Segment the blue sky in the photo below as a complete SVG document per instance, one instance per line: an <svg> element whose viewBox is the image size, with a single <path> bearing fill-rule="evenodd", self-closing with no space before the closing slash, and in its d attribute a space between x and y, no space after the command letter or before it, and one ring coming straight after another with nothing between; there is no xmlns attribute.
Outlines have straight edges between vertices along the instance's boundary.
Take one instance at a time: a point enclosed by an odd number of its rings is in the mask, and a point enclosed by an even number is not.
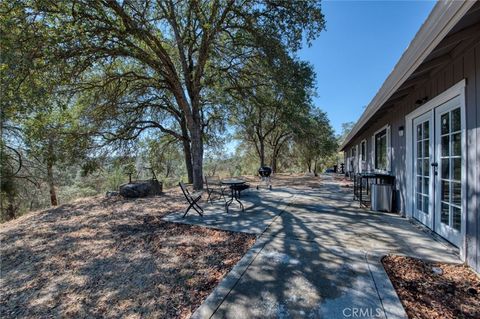
<svg viewBox="0 0 480 319"><path fill-rule="evenodd" d="M308 60L314 67L317 77L317 95L315 105L326 111L334 129L339 133L343 122L356 121L378 90L434 6L435 2L431 1L323 1L322 7L326 20L327 29L314 41L312 46L303 48L298 55L302 60Z"/></svg>

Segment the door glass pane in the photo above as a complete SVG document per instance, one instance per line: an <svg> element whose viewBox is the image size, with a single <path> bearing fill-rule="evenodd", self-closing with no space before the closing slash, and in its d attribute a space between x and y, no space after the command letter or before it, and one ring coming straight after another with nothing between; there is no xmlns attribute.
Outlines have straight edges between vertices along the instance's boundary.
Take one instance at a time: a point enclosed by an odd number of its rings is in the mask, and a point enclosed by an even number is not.
<svg viewBox="0 0 480 319"><path fill-rule="evenodd" d="M417 177L417 187L416 192L421 193L422 193L422 177Z"/></svg>
<svg viewBox="0 0 480 319"><path fill-rule="evenodd" d="M455 133L457 134L452 134L452 156L460 156L461 154L461 141L460 136L461 138L461 133Z"/></svg>
<svg viewBox="0 0 480 319"><path fill-rule="evenodd" d="M429 213L429 197L427 196L423 196L423 202L422 211L427 214Z"/></svg>
<svg viewBox="0 0 480 319"><path fill-rule="evenodd" d="M429 193L429 179L428 177L424 177L423 180L423 194L424 194L428 195Z"/></svg>
<svg viewBox="0 0 480 319"><path fill-rule="evenodd" d="M441 222L448 225L449 223L449 205L444 203L442 203L441 206Z"/></svg>
<svg viewBox="0 0 480 319"><path fill-rule="evenodd" d="M449 179L449 158L446 158L441 160L441 178L444 179Z"/></svg>
<svg viewBox="0 0 480 319"><path fill-rule="evenodd" d="M422 197L421 195L417 193L416 198L416 204L417 210L423 211L422 210Z"/></svg>
<svg viewBox="0 0 480 319"><path fill-rule="evenodd" d="M428 174L430 162L429 163L429 159L424 159L423 162L423 174L426 175Z"/></svg>
<svg viewBox="0 0 480 319"><path fill-rule="evenodd" d="M460 131L461 127L460 116L460 108L454 109L456 110L451 111L451 118L452 126L451 131L453 132Z"/></svg>
<svg viewBox="0 0 480 319"><path fill-rule="evenodd" d="M461 206L461 183L452 182L452 197L451 202L454 204L458 206Z"/></svg>
<svg viewBox="0 0 480 319"><path fill-rule="evenodd" d="M429 138L429 121L427 121L423 123L423 133L424 137L422 138L427 139Z"/></svg>
<svg viewBox="0 0 480 319"><path fill-rule="evenodd" d="M441 155L444 156L449 156L449 135L445 136L444 135L441 139Z"/></svg>
<svg viewBox="0 0 480 319"><path fill-rule="evenodd" d="M423 157L422 150L422 143L421 141L417 143L417 158L421 158Z"/></svg>
<svg viewBox="0 0 480 319"><path fill-rule="evenodd" d="M453 179L459 181L461 181L461 158L454 158L452 159L453 169L452 167L453 175Z"/></svg>
<svg viewBox="0 0 480 319"><path fill-rule="evenodd" d="M461 209L460 209L456 207L452 206L452 212L453 216L452 227L457 230L460 231L461 229Z"/></svg>
<svg viewBox="0 0 480 319"><path fill-rule="evenodd" d="M419 159L418 161L417 159L417 173L418 175L422 175L422 170L423 160Z"/></svg>
<svg viewBox="0 0 480 319"><path fill-rule="evenodd" d="M422 132L422 124L418 124L420 125L417 125L417 140L421 140L423 139Z"/></svg>
<svg viewBox="0 0 480 319"><path fill-rule="evenodd" d="M448 181L441 181L441 200L447 202L451 201L450 200L449 195L450 194L449 183Z"/></svg>
<svg viewBox="0 0 480 319"><path fill-rule="evenodd" d="M449 133L449 113L446 113L441 116L441 135Z"/></svg>
<svg viewBox="0 0 480 319"><path fill-rule="evenodd" d="M429 141L427 140L426 139L423 143L423 156L424 158L428 158L430 153L429 150Z"/></svg>

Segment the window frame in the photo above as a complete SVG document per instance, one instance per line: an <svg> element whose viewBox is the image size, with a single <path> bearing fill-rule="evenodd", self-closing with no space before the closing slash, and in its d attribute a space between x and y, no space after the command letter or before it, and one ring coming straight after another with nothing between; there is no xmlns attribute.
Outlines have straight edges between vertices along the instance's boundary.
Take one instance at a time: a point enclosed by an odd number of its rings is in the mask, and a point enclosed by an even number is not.
<svg viewBox="0 0 480 319"><path fill-rule="evenodd" d="M365 139L363 139L358 146L359 152L358 163L359 167L359 171L362 172L366 170L367 169L366 165L367 161L367 140Z"/></svg>
<svg viewBox="0 0 480 319"><path fill-rule="evenodd" d="M375 172L381 173L385 173L389 174L391 171L391 127L388 123L373 133L372 138L371 136L372 144L372 166ZM376 145L376 136L384 130L386 131L386 165L385 169L381 168L377 168L376 154L377 150Z"/></svg>
<svg viewBox="0 0 480 319"><path fill-rule="evenodd" d="M355 173L356 171L356 166L355 162L357 158L357 152L358 154L357 146L352 146L350 153L350 162L351 168L350 166L350 171Z"/></svg>
<svg viewBox="0 0 480 319"><path fill-rule="evenodd" d="M367 140L365 139L360 142L360 159L363 163L364 162L367 160Z"/></svg>

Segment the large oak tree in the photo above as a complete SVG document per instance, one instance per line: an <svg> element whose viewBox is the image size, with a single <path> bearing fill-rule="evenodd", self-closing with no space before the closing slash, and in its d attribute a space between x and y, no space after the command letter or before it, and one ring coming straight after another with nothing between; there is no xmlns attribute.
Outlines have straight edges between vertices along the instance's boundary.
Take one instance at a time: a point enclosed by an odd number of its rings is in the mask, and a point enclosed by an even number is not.
<svg viewBox="0 0 480 319"><path fill-rule="evenodd" d="M257 49L278 42L287 50L292 52L299 49L304 39L311 41L325 27L319 1L251 0L217 0L203 1L189 0L137 1L90 0L64 1L33 0L22 1L35 21L42 21L52 34L45 53L54 60L59 59L75 66L75 72L68 75L80 79L86 74L102 70L101 65L120 59L126 63L133 62L143 66L148 77L154 80L157 90L167 92L171 95L186 124L191 151L194 188L203 188L202 177L205 127L209 126L209 119L204 108L205 97L211 84L221 82L221 77L257 54Z"/></svg>

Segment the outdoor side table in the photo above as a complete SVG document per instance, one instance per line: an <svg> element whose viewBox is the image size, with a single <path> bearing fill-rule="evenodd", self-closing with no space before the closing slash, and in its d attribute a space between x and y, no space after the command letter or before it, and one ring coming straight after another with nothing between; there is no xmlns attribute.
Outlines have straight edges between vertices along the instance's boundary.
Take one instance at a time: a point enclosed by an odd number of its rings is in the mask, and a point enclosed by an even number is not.
<svg viewBox="0 0 480 319"><path fill-rule="evenodd" d="M243 212L244 211L244 207L242 203L239 199L237 195L237 193L234 186L242 185L246 183L244 180L240 179L227 179L221 181L222 185L224 185L228 186L231 190L231 196L230 200L225 203L227 214L228 212L228 208L232 203L233 201L237 201L240 205L240 206Z"/></svg>

